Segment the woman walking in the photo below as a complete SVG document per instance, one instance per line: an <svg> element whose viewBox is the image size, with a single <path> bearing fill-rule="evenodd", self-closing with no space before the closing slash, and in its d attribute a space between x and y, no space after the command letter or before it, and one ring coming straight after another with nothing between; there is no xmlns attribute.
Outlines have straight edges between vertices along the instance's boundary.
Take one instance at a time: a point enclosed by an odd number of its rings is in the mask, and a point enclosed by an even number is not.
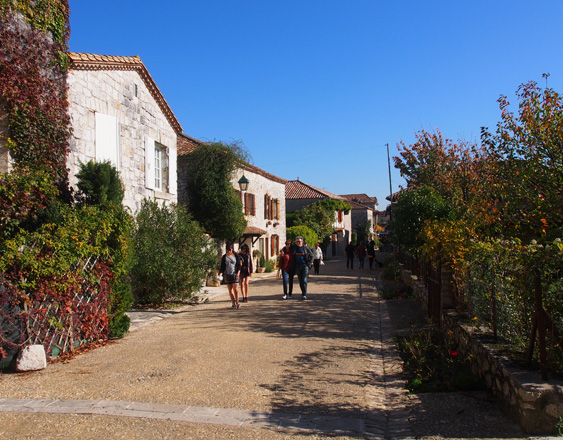
<svg viewBox="0 0 563 440"><path fill-rule="evenodd" d="M233 244L228 243L226 247L226 253L222 256L219 275L223 276L227 285L229 294L232 302L232 308L238 309L240 306L238 301L239 297L238 285L240 280L239 279L241 267L241 259L239 255L234 252Z"/></svg>
<svg viewBox="0 0 563 440"><path fill-rule="evenodd" d="M249 283L249 279L252 275L253 271L253 266L249 248L248 244L242 244L240 255L241 259L240 284L240 291L242 298L242 302L248 302Z"/></svg>
<svg viewBox="0 0 563 440"><path fill-rule="evenodd" d="M278 278L281 272L283 283L283 290L284 292L283 299L288 299L288 292L289 270L289 263L290 257L288 253L285 248L280 251L279 263Z"/></svg>

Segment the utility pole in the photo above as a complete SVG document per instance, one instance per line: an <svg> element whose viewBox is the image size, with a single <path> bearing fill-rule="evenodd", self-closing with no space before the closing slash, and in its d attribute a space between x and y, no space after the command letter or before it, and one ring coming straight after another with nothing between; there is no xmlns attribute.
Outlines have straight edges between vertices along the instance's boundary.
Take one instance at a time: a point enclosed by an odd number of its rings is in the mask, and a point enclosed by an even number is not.
<svg viewBox="0 0 563 440"><path fill-rule="evenodd" d="M390 198L392 198L392 190L391 175L390 158L389 149L389 145L387 142L386 147L387 147L388 163L389 182L390 188Z"/></svg>

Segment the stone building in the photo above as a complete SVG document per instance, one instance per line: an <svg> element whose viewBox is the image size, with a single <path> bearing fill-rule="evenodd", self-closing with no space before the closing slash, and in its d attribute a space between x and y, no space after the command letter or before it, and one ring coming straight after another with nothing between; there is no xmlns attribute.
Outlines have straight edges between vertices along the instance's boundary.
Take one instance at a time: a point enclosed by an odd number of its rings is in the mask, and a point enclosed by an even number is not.
<svg viewBox="0 0 563 440"><path fill-rule="evenodd" d="M358 228L365 226L369 222L371 226L369 232L370 236L369 239L374 238L376 233L376 226L378 223L378 207L377 198L368 196L365 194L349 194L341 196L350 203L351 209L351 213L352 231L357 231Z"/></svg>
<svg viewBox="0 0 563 440"><path fill-rule="evenodd" d="M344 197L326 191L305 183L299 180L288 181L286 185L285 197L286 197L287 212L291 213L296 211L321 200L329 199L347 201ZM343 256L344 250L349 241L351 240L352 226L351 212L347 213L341 210L335 212L333 233L331 237L331 241L325 252L325 258L338 257Z"/></svg>
<svg viewBox="0 0 563 440"><path fill-rule="evenodd" d="M149 198L164 204L175 203L177 199L177 136L182 132L182 128L139 56L126 57L76 53L69 53L70 65L68 76L68 98L73 134L70 140L70 152L67 163L70 183L75 186L77 182L76 176L80 162L97 161L109 161L118 169L124 188L124 203L134 213L138 211L144 198Z"/></svg>
<svg viewBox="0 0 563 440"><path fill-rule="evenodd" d="M241 168L237 169L231 180L232 185L237 191L240 197L247 222L247 226L242 236L235 241L235 251L243 244L247 244L252 251L257 249L267 259L276 259L285 242L286 236L286 212L285 185L287 181L250 164L244 163ZM196 139L181 133L178 137L178 202L182 204L188 204L187 189L188 175L187 154L202 141ZM243 176L249 182L246 191L241 191L239 181Z"/></svg>

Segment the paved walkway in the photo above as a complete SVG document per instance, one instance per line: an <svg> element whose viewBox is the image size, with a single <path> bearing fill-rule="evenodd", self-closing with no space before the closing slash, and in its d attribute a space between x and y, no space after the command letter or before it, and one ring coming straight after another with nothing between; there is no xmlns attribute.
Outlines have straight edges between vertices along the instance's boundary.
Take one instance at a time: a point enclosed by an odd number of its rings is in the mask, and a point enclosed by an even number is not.
<svg viewBox="0 0 563 440"><path fill-rule="evenodd" d="M6 421L45 423L44 417L71 415L106 416L124 433L129 429L114 421L115 417L166 422L185 422L187 426L219 425L223 427L237 427L235 438L259 438L243 429L260 429L259 439L275 439L279 433L289 434L344 436L341 438L413 438L408 422L410 410L403 382L400 378L401 362L395 350L385 303L379 300L377 271L344 270L343 261L332 261L323 266L321 276L311 276L308 301L281 301L281 281L275 279L275 274L256 274L251 283L251 302L242 306L240 311L225 310L230 304L225 286L204 289L210 305L192 306L175 311L139 311L130 313L132 324L130 335L109 349L105 357L123 357L120 364L105 358L109 368L98 359L105 347L77 357L67 364L52 364L43 372L0 376L0 438L35 438L30 427L6 428L1 415L10 414ZM163 364L140 376L141 365L130 370L123 364L134 363L139 350L150 350L150 356L154 355L153 339L170 341L163 334L170 338L193 337L189 353L176 356L162 347ZM206 354L218 361L200 373L214 378L215 384L183 376L185 368L179 370L178 363L193 362L193 371L198 371L196 365ZM240 372L240 365L251 365L250 380L238 381L239 374L218 374L217 369L229 370L232 361ZM73 420L68 438L88 438ZM181 428L173 428L169 423L158 429L162 436L172 428L170 438L178 438ZM61 387L61 380L75 379L76 375L84 375L84 382ZM246 327L235 336L236 352L229 351L230 338L238 330L233 325ZM203 339L202 326L208 326L209 341L199 346L194 342ZM199 427L189 430L194 439L225 434L197 434ZM88 368L93 364L107 369L107 377ZM104 422L89 421L90 429L102 430ZM176 396L174 389L182 386L185 391ZM160 385L152 386L151 379L160 379ZM41 438L52 438L43 429ZM139 397L135 399L115 399L111 397ZM261 375L253 381L253 370ZM128 380L134 370L136 381ZM208 406L196 404L203 402L213 403Z"/></svg>

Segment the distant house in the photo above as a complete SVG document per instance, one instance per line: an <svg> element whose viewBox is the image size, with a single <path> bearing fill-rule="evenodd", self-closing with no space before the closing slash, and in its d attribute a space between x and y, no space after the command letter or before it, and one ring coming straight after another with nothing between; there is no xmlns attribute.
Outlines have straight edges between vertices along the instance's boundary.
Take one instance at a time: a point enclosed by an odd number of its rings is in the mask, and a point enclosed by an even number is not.
<svg viewBox="0 0 563 440"><path fill-rule="evenodd" d="M125 57L78 53L69 53L68 89L69 110L73 132L70 142L70 153L68 159L70 185L76 185L77 180L75 176L79 169L79 164L93 160L97 162L110 161L118 170L125 189L124 202L133 212L138 212L144 198L156 200L162 204L176 203L177 199L177 137L182 132L182 128L148 71L138 56Z"/></svg>
<svg viewBox="0 0 563 440"><path fill-rule="evenodd" d="M341 195L351 204L352 220L352 230L356 232L358 228L365 226L369 221L370 225L370 239L375 235L378 222L377 197L370 197L365 194L349 194L347 195Z"/></svg>
<svg viewBox="0 0 563 440"><path fill-rule="evenodd" d="M241 168L236 170L231 182L240 197L247 222L247 226L242 236L237 238L234 249L240 248L243 244L247 244L251 250L259 250L266 260L277 257L286 240L286 216L285 185L287 181L250 164L244 163ZM184 204L188 203L187 190L188 175L187 154L203 142L181 133L178 137L178 186L179 190L178 202ZM246 191L241 191L238 181L244 176L249 183Z"/></svg>
<svg viewBox="0 0 563 440"><path fill-rule="evenodd" d="M238 239L239 246L245 243L252 249L258 249L266 259L276 258L285 243L286 235L286 210L285 187L287 181L249 164L245 164L237 172L232 181L233 185L239 193L243 204L244 213L248 224L243 236ZM238 181L244 176L249 182L247 191L240 191Z"/></svg>
<svg viewBox="0 0 563 440"><path fill-rule="evenodd" d="M305 183L299 180L287 181L285 194L286 200L286 208L288 213L294 212L316 202L327 199L347 201L345 198ZM347 214L341 210L334 213L334 231L331 237L331 242L326 252L326 258L334 257L343 255L345 247L351 239L352 227L351 211Z"/></svg>

